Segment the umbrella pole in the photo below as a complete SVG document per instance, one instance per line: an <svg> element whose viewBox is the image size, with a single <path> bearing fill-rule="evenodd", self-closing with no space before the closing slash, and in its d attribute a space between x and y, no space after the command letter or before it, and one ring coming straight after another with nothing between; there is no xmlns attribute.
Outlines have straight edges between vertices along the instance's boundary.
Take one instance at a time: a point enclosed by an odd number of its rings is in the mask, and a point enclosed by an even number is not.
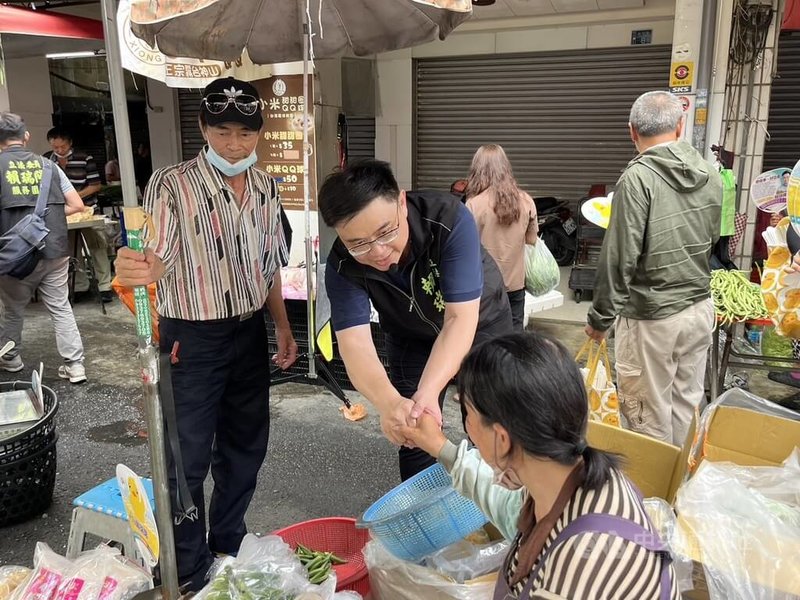
<svg viewBox="0 0 800 600"><path fill-rule="evenodd" d="M152 342L152 328L148 291L144 286L135 288L137 331L148 432L148 437L156 507L156 518L159 537L159 563L162 586L161 597L167 600L177 600L179 596L176 558L173 534L165 452L165 443L161 400L158 393L158 352ZM121 174L125 212L125 222L131 248L143 251L142 229L144 224L144 216L137 202L131 140L116 18L116 0L102 0L103 21L115 132Z"/></svg>
<svg viewBox="0 0 800 600"><path fill-rule="evenodd" d="M310 203L309 152L310 148L309 135L309 118L313 113L310 108L313 104L313 99L308 98L309 49L310 25L307 18L307 13L303 10L303 87L304 105L303 128L303 170L304 192L305 250L307 290L307 328L308 350L308 376L311 380L316 378L316 346L314 320L314 298L312 271L313 259L311 232Z"/></svg>

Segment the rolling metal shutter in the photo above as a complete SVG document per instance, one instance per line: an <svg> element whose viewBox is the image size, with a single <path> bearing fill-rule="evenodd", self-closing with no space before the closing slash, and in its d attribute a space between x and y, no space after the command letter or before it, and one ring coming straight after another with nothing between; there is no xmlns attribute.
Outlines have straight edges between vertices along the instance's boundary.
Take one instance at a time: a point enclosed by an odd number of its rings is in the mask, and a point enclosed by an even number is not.
<svg viewBox="0 0 800 600"><path fill-rule="evenodd" d="M181 146L182 154L182 160L188 160L196 157L202 149L205 144L199 127L198 120L201 98L202 100L202 90L198 89L178 89L179 114Z"/></svg>
<svg viewBox="0 0 800 600"><path fill-rule="evenodd" d="M371 159L375 157L375 121L374 117L354 117L346 116L347 128L347 148L349 160L364 159Z"/></svg>
<svg viewBox="0 0 800 600"><path fill-rule="evenodd" d="M450 58L417 59L414 68L415 99L413 159L415 188L448 189L452 182L467 175L473 153L483 143L499 143L506 150L520 186L534 196L556 196L573 203L585 196L592 184L614 184L622 170L635 153L627 128L630 107L637 96L649 90L665 89L668 83L671 46L638 46L625 48Z"/></svg>
<svg viewBox="0 0 800 600"><path fill-rule="evenodd" d="M772 83L769 113L767 128L771 139L765 143L763 171L783 167L792 168L800 158L800 31L782 35L779 41L777 64L777 76Z"/></svg>

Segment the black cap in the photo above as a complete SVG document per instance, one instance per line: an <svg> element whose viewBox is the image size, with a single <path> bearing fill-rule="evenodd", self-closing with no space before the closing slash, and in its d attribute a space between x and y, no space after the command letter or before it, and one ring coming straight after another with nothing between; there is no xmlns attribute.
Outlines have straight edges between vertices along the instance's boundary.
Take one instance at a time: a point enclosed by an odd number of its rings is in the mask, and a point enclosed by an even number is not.
<svg viewBox="0 0 800 600"><path fill-rule="evenodd" d="M219 98L241 98L245 102L250 100L249 96L260 102L260 97L256 88L248 82L238 80L232 77L214 80L204 89L201 109L205 122L209 125L215 125L232 122L239 123L250 129L257 131L261 129L263 122L260 105L254 114L249 115L242 112L233 102L227 105L223 111L217 114L211 112L206 102L210 95L220 95Z"/></svg>

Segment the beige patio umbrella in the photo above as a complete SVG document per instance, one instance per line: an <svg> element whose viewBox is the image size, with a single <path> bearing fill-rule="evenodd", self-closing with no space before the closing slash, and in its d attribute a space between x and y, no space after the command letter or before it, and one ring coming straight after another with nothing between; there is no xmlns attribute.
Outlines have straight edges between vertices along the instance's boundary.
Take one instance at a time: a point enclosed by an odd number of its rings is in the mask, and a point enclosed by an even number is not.
<svg viewBox="0 0 800 600"><path fill-rule="evenodd" d="M132 32L165 55L234 62L245 56L256 65L304 60L304 98L308 97L307 81L310 60L350 55L361 56L405 48L444 38L456 27L471 16L471 0L131 0L130 18ZM308 301L309 377L314 377L314 318L312 296L312 243L310 235L308 152L304 152L304 189L305 243ZM162 548L161 572L164 585L160 595L171 600L176 598L174 548ZM117 50L108 54L111 85L122 88L120 54ZM107 39L111 41L117 37L113 24L112 0L103 0ZM168 527L168 497L162 493L156 497L157 511L161 516L158 528ZM157 489L166 485L166 481L155 481L165 474L164 456L153 456L153 479ZM117 124L118 147L124 147L129 141L129 133ZM164 439L160 420L150 419L149 427L157 429L157 438ZM136 198L125 195L126 206L135 207ZM162 445L151 444L151 453L158 455ZM308 139L308 118L304 118L304 140ZM138 290L144 312L144 290ZM131 167L122 160L123 174ZM144 340L145 324L143 319L140 329ZM158 395L151 393L159 410ZM118 114L127 115L123 106Z"/></svg>

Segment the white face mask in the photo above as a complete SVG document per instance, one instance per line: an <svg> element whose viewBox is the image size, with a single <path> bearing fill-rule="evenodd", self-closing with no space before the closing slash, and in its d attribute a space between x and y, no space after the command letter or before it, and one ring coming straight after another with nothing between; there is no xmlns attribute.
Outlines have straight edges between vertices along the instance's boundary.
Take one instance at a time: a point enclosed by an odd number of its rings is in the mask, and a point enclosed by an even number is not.
<svg viewBox="0 0 800 600"><path fill-rule="evenodd" d="M209 163L226 176L232 177L242 173L257 162L257 156L254 149L251 154L235 163L231 163L217 153L209 144L207 148L206 156Z"/></svg>
<svg viewBox="0 0 800 600"><path fill-rule="evenodd" d="M495 465L492 465L492 469L494 474L493 482L494 484L511 491L515 491L524 487L517 474L511 467L501 468ZM495 431L495 461L497 457L497 436Z"/></svg>
<svg viewBox="0 0 800 600"><path fill-rule="evenodd" d="M67 152L67 153L62 155L57 152L53 151L53 155L60 159L67 159L72 153L72 151Z"/></svg>

